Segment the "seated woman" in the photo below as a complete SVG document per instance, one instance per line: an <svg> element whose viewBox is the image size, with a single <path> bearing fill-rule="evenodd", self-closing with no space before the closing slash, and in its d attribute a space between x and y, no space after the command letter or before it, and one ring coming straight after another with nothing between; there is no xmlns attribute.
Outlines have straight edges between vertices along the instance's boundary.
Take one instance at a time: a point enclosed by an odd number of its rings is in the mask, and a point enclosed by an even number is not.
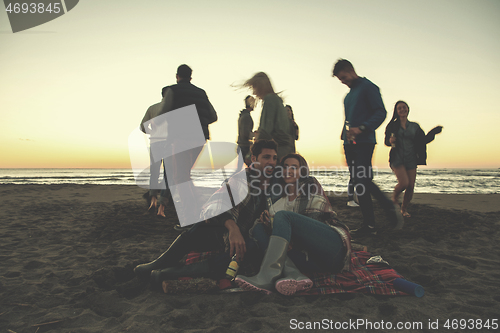
<svg viewBox="0 0 500 333"><path fill-rule="evenodd" d="M269 211L264 211L259 222L253 227L252 234L260 246L267 248L259 273L251 277L240 275L236 277L235 282L242 288L248 290L261 291L269 294L274 287L279 292L285 295L291 295L301 290L312 288L312 281L302 274L291 259L292 253L300 253L306 250L309 258L308 265L295 260L301 270L313 272L339 272L349 269L351 253L350 236L348 228L337 220L334 212L321 186L314 177L309 176L309 171L306 160L299 154L288 154L280 161L283 172L283 180L279 191L273 186L270 190ZM266 227L271 233L270 238L265 231Z"/></svg>

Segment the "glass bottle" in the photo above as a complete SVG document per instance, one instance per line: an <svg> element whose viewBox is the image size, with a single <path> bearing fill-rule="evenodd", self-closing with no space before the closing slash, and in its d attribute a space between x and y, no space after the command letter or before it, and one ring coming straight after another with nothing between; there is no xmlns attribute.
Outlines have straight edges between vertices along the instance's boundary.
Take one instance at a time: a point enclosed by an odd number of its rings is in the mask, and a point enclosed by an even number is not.
<svg viewBox="0 0 500 333"><path fill-rule="evenodd" d="M226 271L226 278L230 280L233 280L236 276L239 268L239 264L237 260L236 259L236 253L232 258L230 262Z"/></svg>

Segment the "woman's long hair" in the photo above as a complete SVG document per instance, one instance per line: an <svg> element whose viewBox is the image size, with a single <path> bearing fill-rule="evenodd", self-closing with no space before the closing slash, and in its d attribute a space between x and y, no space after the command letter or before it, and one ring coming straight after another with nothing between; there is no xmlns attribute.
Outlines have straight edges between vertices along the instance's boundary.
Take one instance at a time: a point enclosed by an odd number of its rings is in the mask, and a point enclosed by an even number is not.
<svg viewBox="0 0 500 333"><path fill-rule="evenodd" d="M286 155L280 160L279 166L284 169L285 169L284 162L285 164L286 159L293 158L299 161L299 173L300 179L304 179L309 177L309 169L308 164L304 157L301 155L297 153L290 153Z"/></svg>
<svg viewBox="0 0 500 333"><path fill-rule="evenodd" d="M263 72L258 72L252 77L244 82L242 86L248 88L252 88L255 92L256 96L261 99L268 94L275 93L270 80L267 74Z"/></svg>
<svg viewBox="0 0 500 333"><path fill-rule="evenodd" d="M283 191L286 187L286 184L284 180L284 176L286 171L284 164L287 159L293 158L299 161L299 166L298 173L299 171L298 187L302 186L302 184L310 179L309 174L309 168L307 162L304 157L299 154L295 153L291 153L284 156L276 167L276 175L279 175L281 172L281 176L278 176L278 180L275 186L279 186L282 189L280 196L285 196L287 192Z"/></svg>
<svg viewBox="0 0 500 333"><path fill-rule="evenodd" d="M409 106L408 105L405 101L400 100L398 101L397 101L394 107L394 111L392 117L390 121L386 127L386 133L391 132L391 133L395 133L399 130L400 124L400 119L397 112L397 108L398 104L403 103L408 107L408 111L409 110Z"/></svg>

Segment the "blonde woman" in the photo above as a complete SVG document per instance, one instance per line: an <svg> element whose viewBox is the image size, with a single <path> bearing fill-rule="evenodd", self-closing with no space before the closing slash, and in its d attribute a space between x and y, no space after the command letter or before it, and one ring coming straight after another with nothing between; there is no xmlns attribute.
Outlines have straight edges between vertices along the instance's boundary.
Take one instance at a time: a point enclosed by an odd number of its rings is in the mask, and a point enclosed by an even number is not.
<svg viewBox="0 0 500 333"><path fill-rule="evenodd" d="M293 151L292 139L290 135L290 125L286 108L284 107L282 99L275 93L268 75L262 72L258 72L244 83L242 87L251 88L255 96L263 102L261 117L255 140L262 139L272 139L276 141L278 145L278 162L284 156Z"/></svg>

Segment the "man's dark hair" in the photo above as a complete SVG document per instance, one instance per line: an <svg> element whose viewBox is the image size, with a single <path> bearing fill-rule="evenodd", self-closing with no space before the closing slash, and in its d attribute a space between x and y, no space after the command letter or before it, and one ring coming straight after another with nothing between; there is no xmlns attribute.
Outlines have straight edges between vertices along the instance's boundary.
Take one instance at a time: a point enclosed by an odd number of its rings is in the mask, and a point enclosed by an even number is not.
<svg viewBox="0 0 500 333"><path fill-rule="evenodd" d="M163 98L165 95L166 91L168 88L168 86L164 86L166 87L163 87L161 93Z"/></svg>
<svg viewBox="0 0 500 333"><path fill-rule="evenodd" d="M248 104L248 99L253 98L251 97L253 96L249 95L247 96L246 96L244 100L245 102L245 106L246 108L250 107L249 102Z"/></svg>
<svg viewBox="0 0 500 333"><path fill-rule="evenodd" d="M192 69L187 65L185 64L183 64L179 66L177 70L177 74L180 78L187 79L191 78L192 73Z"/></svg>
<svg viewBox="0 0 500 333"><path fill-rule="evenodd" d="M276 151L277 153L277 143L273 140L267 140L263 139L261 140L257 140L250 148L252 156L255 156L256 158L261 154L263 149L272 149Z"/></svg>
<svg viewBox="0 0 500 333"><path fill-rule="evenodd" d="M337 76L339 72L344 71L354 71L354 68L352 64L348 60L344 59L340 59L335 63L333 71L333 76Z"/></svg>

